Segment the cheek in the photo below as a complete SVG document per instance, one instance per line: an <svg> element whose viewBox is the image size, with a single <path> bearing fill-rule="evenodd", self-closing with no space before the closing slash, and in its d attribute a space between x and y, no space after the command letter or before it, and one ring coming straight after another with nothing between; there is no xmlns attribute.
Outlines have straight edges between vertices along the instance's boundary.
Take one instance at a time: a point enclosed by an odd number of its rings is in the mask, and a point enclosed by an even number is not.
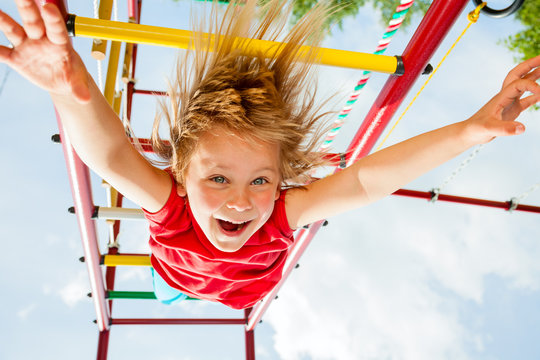
<svg viewBox="0 0 540 360"><path fill-rule="evenodd" d="M259 194L256 198L257 207L262 215L265 215L269 217L273 211L275 202L275 193L274 191L270 191L262 194Z"/></svg>
<svg viewBox="0 0 540 360"><path fill-rule="evenodd" d="M212 191L202 190L198 195L199 202L202 209L209 212L213 212L221 207L222 201L221 197L216 192Z"/></svg>
<svg viewBox="0 0 540 360"><path fill-rule="evenodd" d="M189 199L191 208L195 216L206 214L206 215L210 214L221 206L221 198L215 190L206 188L202 186L197 187L188 187L187 195Z"/></svg>

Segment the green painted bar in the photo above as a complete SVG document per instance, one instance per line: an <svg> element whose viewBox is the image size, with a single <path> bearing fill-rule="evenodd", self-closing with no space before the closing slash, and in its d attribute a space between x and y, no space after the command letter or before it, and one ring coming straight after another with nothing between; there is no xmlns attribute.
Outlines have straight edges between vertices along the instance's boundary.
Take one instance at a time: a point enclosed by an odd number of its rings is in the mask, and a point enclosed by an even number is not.
<svg viewBox="0 0 540 360"><path fill-rule="evenodd" d="M106 297L109 299L156 299L154 292L132 291L107 291ZM187 297L186 300L198 300L200 299L189 297Z"/></svg>

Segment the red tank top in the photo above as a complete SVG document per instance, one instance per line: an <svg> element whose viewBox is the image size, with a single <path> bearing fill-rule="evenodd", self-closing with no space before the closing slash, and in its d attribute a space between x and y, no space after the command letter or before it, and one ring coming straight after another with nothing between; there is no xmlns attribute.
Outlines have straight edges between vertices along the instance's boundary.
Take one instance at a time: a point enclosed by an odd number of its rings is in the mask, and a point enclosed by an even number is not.
<svg viewBox="0 0 540 360"><path fill-rule="evenodd" d="M154 270L171 286L190 296L201 299L220 302L232 308L239 309L250 307L263 298L280 280L289 249L293 242L293 230L289 227L285 212L284 201L286 191L282 191L269 220L236 252L223 252L214 247L208 240L192 216L188 201L178 195L176 191L176 183L173 183L171 193L164 207L154 214L143 210L150 224L150 239L149 244L152 252L151 261Z"/></svg>

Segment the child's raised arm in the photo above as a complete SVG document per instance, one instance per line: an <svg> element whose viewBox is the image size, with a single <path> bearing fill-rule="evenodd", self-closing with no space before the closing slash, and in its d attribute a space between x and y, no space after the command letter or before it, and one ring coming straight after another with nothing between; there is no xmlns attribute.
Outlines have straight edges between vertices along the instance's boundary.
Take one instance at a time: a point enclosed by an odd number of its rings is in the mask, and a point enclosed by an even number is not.
<svg viewBox="0 0 540 360"><path fill-rule="evenodd" d="M475 145L491 141L495 137L521 134L526 128L515 120L521 112L540 101L540 87L536 82L540 77L540 55L520 64L510 72L504 81L501 91L469 119L420 135L382 150L363 158L348 168L335 174L308 185L306 190L297 189L289 190L286 200L286 208L289 224L294 228L367 204L390 194L424 173L452 158ZM522 98L527 91L533 94Z"/></svg>
<svg viewBox="0 0 540 360"><path fill-rule="evenodd" d="M62 16L56 6L48 4L39 9L33 0L15 0L23 25L19 24L0 10L0 29L11 43L12 47L0 46L0 62L4 62L33 83L49 92L68 135L77 153L86 164L124 195L149 211L157 211L164 205L170 192L171 180L165 172L150 165L136 150L131 144L125 133L122 123L109 105L88 73L81 59L71 45Z"/></svg>

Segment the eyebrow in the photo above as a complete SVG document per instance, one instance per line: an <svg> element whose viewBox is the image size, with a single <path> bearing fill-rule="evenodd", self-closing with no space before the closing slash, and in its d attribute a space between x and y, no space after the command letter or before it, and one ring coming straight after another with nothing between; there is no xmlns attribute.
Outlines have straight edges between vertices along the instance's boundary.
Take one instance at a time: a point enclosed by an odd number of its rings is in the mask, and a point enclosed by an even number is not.
<svg viewBox="0 0 540 360"><path fill-rule="evenodd" d="M220 170L231 171L232 169L231 167L222 165L219 165L210 160L207 161L209 162L203 161L203 166L208 169L213 170ZM278 174L276 173L280 172L270 166L264 166L253 171L254 173L258 173L266 171L270 172L274 174Z"/></svg>
<svg viewBox="0 0 540 360"><path fill-rule="evenodd" d="M231 170L233 169L227 166L217 165L213 165L209 166L205 166L209 169L215 170L213 169L220 170ZM275 169L271 167L263 167L261 168L255 169L253 172L257 173L260 172L268 171L273 173L277 173L276 169Z"/></svg>

